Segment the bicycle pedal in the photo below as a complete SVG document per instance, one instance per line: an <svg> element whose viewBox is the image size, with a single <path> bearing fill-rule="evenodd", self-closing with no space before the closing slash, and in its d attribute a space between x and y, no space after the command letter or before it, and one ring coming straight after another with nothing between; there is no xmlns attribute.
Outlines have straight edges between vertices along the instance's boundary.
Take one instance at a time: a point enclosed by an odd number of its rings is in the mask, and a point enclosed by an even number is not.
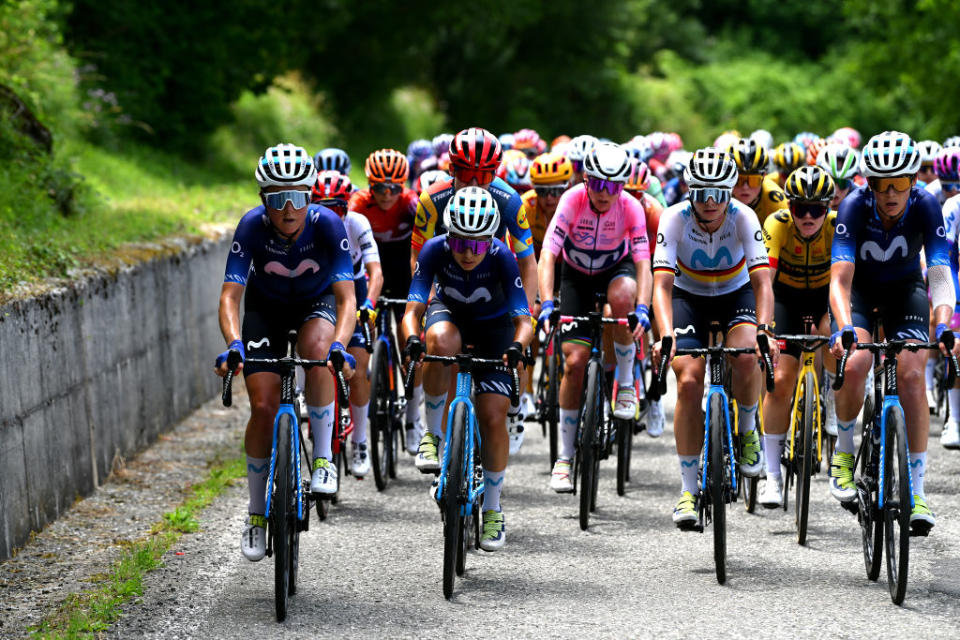
<svg viewBox="0 0 960 640"><path fill-rule="evenodd" d="M859 513L859 509L856 500L852 500L847 502L840 502L841 506L852 514L857 516Z"/></svg>
<svg viewBox="0 0 960 640"><path fill-rule="evenodd" d="M929 523L920 521L922 522L916 522L911 524L910 533L910 537L927 537L929 533L932 528Z"/></svg>

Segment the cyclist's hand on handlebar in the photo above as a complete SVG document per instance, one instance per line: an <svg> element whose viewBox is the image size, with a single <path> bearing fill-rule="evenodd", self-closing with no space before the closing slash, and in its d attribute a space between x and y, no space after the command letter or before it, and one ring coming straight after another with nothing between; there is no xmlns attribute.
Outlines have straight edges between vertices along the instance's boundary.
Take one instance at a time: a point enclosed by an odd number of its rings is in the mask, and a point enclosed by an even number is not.
<svg viewBox="0 0 960 640"><path fill-rule="evenodd" d="M418 366L425 352L424 346L418 336L408 336L403 352L404 360L404 364L408 366L411 362Z"/></svg>
<svg viewBox="0 0 960 640"><path fill-rule="evenodd" d="M371 326L375 323L379 313L376 307L376 303L368 298L357 312L357 317L361 322L363 319L364 311L366 311L366 317Z"/></svg>
<svg viewBox="0 0 960 640"><path fill-rule="evenodd" d="M775 336L768 332L758 331L757 333L758 337L762 332L767 338L767 342L768 350L773 367L776 368L778 365L780 353L779 342ZM755 351L758 357L762 362L763 358L763 355L758 341L755 346Z"/></svg>
<svg viewBox="0 0 960 640"><path fill-rule="evenodd" d="M503 355L502 358L505 365L510 368L516 368L521 372L524 365L523 354L523 347L521 343L517 342L513 342L506 350Z"/></svg>
<svg viewBox="0 0 960 640"><path fill-rule="evenodd" d="M343 359L343 363L341 370L345 380L349 380L353 376L356 365L356 361L353 355L349 354L343 344L339 342L333 342L330 347L327 358L327 364L328 370L333 374L337 373L333 362L339 357L334 354L339 352Z"/></svg>
<svg viewBox="0 0 960 640"><path fill-rule="evenodd" d="M652 350L653 362L659 364L662 357L662 339L653 343ZM672 361L676 353L676 340L672 340L672 344L669 360Z"/></svg>
<svg viewBox="0 0 960 640"><path fill-rule="evenodd" d="M849 332L853 334L853 341L850 347L852 351L858 341L855 329L852 325L846 325L833 333L830 338L830 351L835 358L840 359L844 354L845 350L841 341L841 337L845 332Z"/></svg>
<svg viewBox="0 0 960 640"><path fill-rule="evenodd" d="M232 349L240 353L240 362L234 373L239 373L243 368L243 362L245 359L245 349L241 340L233 340L228 346L227 350L217 356L215 363L215 373L221 377L227 376L228 368L227 360Z"/></svg>
<svg viewBox="0 0 960 640"><path fill-rule="evenodd" d="M940 343L940 351L945 357L949 357L951 353L955 356L960 356L960 341L957 341L954 334L945 323L941 323L936 326L935 333L936 341Z"/></svg>
<svg viewBox="0 0 960 640"><path fill-rule="evenodd" d="M554 311L554 300L546 300L541 303L541 310L538 316L538 324L543 327L545 331L549 333L550 327L550 317Z"/></svg>
<svg viewBox="0 0 960 640"><path fill-rule="evenodd" d="M644 304L638 304L635 311L637 321L633 331L633 335L636 340L640 340L643 337L644 333L649 331L651 326L649 310L648 306Z"/></svg>

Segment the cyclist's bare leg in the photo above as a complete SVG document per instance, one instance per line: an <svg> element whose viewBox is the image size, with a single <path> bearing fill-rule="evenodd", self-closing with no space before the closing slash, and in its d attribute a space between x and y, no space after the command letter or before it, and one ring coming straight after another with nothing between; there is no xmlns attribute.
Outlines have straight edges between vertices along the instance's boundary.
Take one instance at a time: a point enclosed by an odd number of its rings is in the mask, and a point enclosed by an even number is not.
<svg viewBox="0 0 960 640"><path fill-rule="evenodd" d="M613 317L625 317L636 309L637 283L635 279L624 276L613 280L608 284L607 298L610 308ZM633 335L629 327L616 325L613 332L613 337L615 342L622 345L633 344Z"/></svg>
<svg viewBox="0 0 960 640"><path fill-rule="evenodd" d="M356 405L364 405L368 404L370 396L370 382L366 374L368 366L370 354L362 347L352 347L347 350L356 360L357 365L356 369L360 374L353 377L350 381L350 403Z"/></svg>
<svg viewBox="0 0 960 640"><path fill-rule="evenodd" d="M249 375L244 375L244 379L249 399L251 410L251 415L246 427L244 443L246 454L254 458L269 458L272 446L273 423L279 406L281 387L281 377L273 372L260 372Z"/></svg>
<svg viewBox="0 0 960 640"><path fill-rule="evenodd" d="M561 381L559 393L559 405L561 409L575 410L579 408L582 394L584 372L590 353L589 347L572 341L562 343L562 348L564 356L564 375Z"/></svg>
<svg viewBox="0 0 960 640"><path fill-rule="evenodd" d="M677 379L677 400L674 415L674 428L677 453L682 456L699 456L703 446L704 432L703 422L704 416L701 408L705 371L705 359L689 356L677 356L671 364Z"/></svg>
<svg viewBox="0 0 960 640"><path fill-rule="evenodd" d="M506 417L510 399L500 394L485 393L477 395L476 409L481 435L481 458L484 469L496 472L504 470L507 464L509 452L509 444L506 423Z"/></svg>
<svg viewBox="0 0 960 640"><path fill-rule="evenodd" d="M928 351L922 350L915 353L907 351L901 352L898 362L898 390L900 401L903 407L907 428L908 446L910 453L924 453L927 449L927 442L929 434L929 412L925 392L924 367Z"/></svg>
<svg viewBox="0 0 960 640"><path fill-rule="evenodd" d="M838 421L843 422L855 421L862 407L864 398L864 391L867 374L873 363L873 356L870 352L862 350L855 350L848 357L844 374L844 385L835 393L836 401L836 410ZM869 332L861 328L855 328L858 342L870 342L872 338Z"/></svg>
<svg viewBox="0 0 960 640"><path fill-rule="evenodd" d="M760 394L761 372L758 365L756 356L752 354L727 357L732 370L732 391L739 405L744 406L756 405ZM744 324L733 328L728 332L724 341L724 347L737 348L753 347L756 343L756 326Z"/></svg>
<svg viewBox="0 0 960 640"><path fill-rule="evenodd" d="M453 356L461 351L461 340L459 331L453 323L444 321L433 325L426 331L427 353L440 356ZM425 393L436 396L447 392L451 384L451 372L455 367L446 366L442 363L425 363L423 367L423 382Z"/></svg>
<svg viewBox="0 0 960 640"><path fill-rule="evenodd" d="M299 332L298 337L297 352L303 359L326 359L330 346L333 341L335 332L334 326L326 320L319 318L314 318L304 323ZM334 381L328 370L321 367L313 367L306 371L305 398L309 406L324 406L333 402L334 396Z"/></svg>

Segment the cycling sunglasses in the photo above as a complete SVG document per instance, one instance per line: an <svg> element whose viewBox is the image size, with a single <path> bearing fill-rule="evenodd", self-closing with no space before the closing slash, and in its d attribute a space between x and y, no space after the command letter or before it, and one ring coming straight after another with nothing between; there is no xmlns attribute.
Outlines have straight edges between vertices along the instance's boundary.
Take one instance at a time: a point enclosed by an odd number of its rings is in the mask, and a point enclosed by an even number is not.
<svg viewBox="0 0 960 640"><path fill-rule="evenodd" d="M469 183L474 180L480 185L485 185L491 183L495 177L495 171L491 170L469 169L454 167L453 169L455 178L462 183Z"/></svg>
<svg viewBox="0 0 960 640"><path fill-rule="evenodd" d="M761 186L764 178L764 174L740 174L737 179L737 186L740 187L747 185L752 188L756 188Z"/></svg>
<svg viewBox="0 0 960 640"><path fill-rule="evenodd" d="M605 191L610 195L619 195L622 191L626 183L612 181L593 177L589 177L587 181L587 186L589 190L599 193Z"/></svg>
<svg viewBox="0 0 960 640"><path fill-rule="evenodd" d="M487 240L464 238L453 236L448 236L447 241L450 248L454 253L465 253L469 248L474 255L481 255L487 252L492 244L492 240Z"/></svg>
<svg viewBox="0 0 960 640"><path fill-rule="evenodd" d="M308 205L310 198L310 192L306 191L292 190L288 191L283 191L267 193L263 194L265 204L267 208L275 210L282 210L288 201L292 203L294 209L302 209Z"/></svg>
<svg viewBox="0 0 960 640"><path fill-rule="evenodd" d="M874 177L868 178L868 184L873 191L882 193L885 192L892 186L896 192L904 192L911 189L913 181L911 176L896 176L898 177L886 178Z"/></svg>
<svg viewBox="0 0 960 640"><path fill-rule="evenodd" d="M956 181L948 181L940 180L940 185L942 190L947 191L955 191L960 190L960 182Z"/></svg>
<svg viewBox="0 0 960 640"><path fill-rule="evenodd" d="M540 197L559 197L566 191L566 186L540 186L534 188L536 193Z"/></svg>
<svg viewBox="0 0 960 640"><path fill-rule="evenodd" d="M815 220L825 216L828 210L827 204L821 203L813 203L791 202L789 206L794 217L798 219L809 217Z"/></svg>
<svg viewBox="0 0 960 640"><path fill-rule="evenodd" d="M348 208L348 202L345 200L337 198L338 199L328 199L320 201L317 203L332 210L341 217L345 216Z"/></svg>
<svg viewBox="0 0 960 640"><path fill-rule="evenodd" d="M715 188L689 188L690 201L697 203L705 203L712 198L716 204L723 204L728 203L731 197L731 192L729 189Z"/></svg>
<svg viewBox="0 0 960 640"><path fill-rule="evenodd" d="M391 195L397 195L402 192L403 186L398 184L388 183L377 183L370 187L371 191L379 195L384 195L388 193Z"/></svg>

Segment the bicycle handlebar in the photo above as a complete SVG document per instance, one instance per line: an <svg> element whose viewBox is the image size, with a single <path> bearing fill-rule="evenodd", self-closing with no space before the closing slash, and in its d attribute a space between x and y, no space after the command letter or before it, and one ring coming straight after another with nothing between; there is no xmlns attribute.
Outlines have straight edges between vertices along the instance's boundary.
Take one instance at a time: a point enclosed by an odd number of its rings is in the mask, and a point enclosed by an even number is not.
<svg viewBox="0 0 960 640"><path fill-rule="evenodd" d="M363 308L358 311L358 321L361 326L361 332L364 342L365 350L369 353L373 353L373 344L372 335L368 324L369 316L369 309Z"/></svg>
<svg viewBox="0 0 960 640"><path fill-rule="evenodd" d="M511 374L511 380L510 403L515 406L519 403L519 391L520 387L519 374L515 366L505 366L502 360L478 358L469 354L459 354L455 356L444 356L425 354L420 362L439 362L448 365L457 364L462 365L467 364L472 367L478 365L483 368L490 368L497 369ZM405 395L408 400L412 397L412 392L415 363L411 363L407 371L404 385Z"/></svg>
<svg viewBox="0 0 960 640"><path fill-rule="evenodd" d="M733 347L713 346L715 347L681 349L677 349L675 355L707 356L712 354L743 355L755 354L756 349L748 347ZM673 345L673 336L664 336L661 341L661 355L657 373L656 386L661 395L665 394L667 385L666 381L667 371L670 360L670 355ZM765 371L766 388L768 392L772 392L775 387L772 359L769 350L769 344L767 336L761 333L757 335L757 341L761 354L761 364Z"/></svg>
<svg viewBox="0 0 960 640"><path fill-rule="evenodd" d="M940 350L941 342L907 342L903 340L889 340L884 342L862 343L856 343L855 348L869 351L873 353L879 353L896 356L899 352L904 350L915 352L922 350ZM837 366L837 371L833 389L838 390L842 387L845 376L845 369L850 347L852 343L852 332L847 332L842 335L841 340L845 350L843 356ZM947 380L947 387L952 387L954 382L960 375L960 368L956 357L951 353L949 357L950 363ZM951 332L945 332L941 339L943 345L952 350L954 338ZM844 341L850 334L850 342Z"/></svg>
<svg viewBox="0 0 960 640"><path fill-rule="evenodd" d="M317 366L326 367L329 360L311 360L292 357L282 358L247 358L244 363L267 364L281 364L292 367L300 366L306 370ZM236 367L240 364L241 357L238 350L230 350L227 360L228 366L228 371L223 380L222 397L223 406L228 407L232 405L232 384ZM349 394L348 386L342 372L344 361L343 352L335 351L331 356L330 361L334 366L338 392L342 406L346 406Z"/></svg>

